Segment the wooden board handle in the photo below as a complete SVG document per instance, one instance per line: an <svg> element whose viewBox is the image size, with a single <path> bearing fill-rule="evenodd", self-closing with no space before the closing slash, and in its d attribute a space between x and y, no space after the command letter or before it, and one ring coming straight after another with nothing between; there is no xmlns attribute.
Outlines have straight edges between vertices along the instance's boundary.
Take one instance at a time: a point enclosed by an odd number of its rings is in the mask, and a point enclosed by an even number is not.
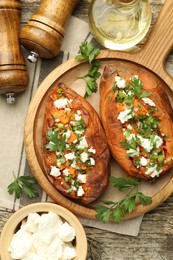
<svg viewBox="0 0 173 260"><path fill-rule="evenodd" d="M22 28L20 35L20 41L25 48L36 53L43 58L53 58L59 53L64 34L65 29L68 19L79 0L65 0L67 1L61 0L43 0L40 6L36 12L30 19L27 25Z"/></svg>
<svg viewBox="0 0 173 260"><path fill-rule="evenodd" d="M29 79L24 58L20 47L19 40L19 27L20 23L21 5L20 1L16 0L4 0L0 2L0 26L1 24L0 37L1 41L0 48L0 94L11 93L16 93L21 92L25 90L28 84L28 79Z"/></svg>
<svg viewBox="0 0 173 260"><path fill-rule="evenodd" d="M140 53L139 52L138 59L142 60L142 64L150 69L159 75L161 72L161 75L164 70L165 61L173 46L173 2L169 0L166 0L158 17L149 35L147 42L146 42L144 47Z"/></svg>

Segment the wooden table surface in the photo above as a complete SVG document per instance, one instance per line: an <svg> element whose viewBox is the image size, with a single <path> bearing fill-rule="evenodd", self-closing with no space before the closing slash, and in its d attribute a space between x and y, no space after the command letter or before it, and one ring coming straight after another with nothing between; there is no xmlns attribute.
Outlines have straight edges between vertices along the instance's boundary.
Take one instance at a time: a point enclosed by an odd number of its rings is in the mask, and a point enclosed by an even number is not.
<svg viewBox="0 0 173 260"><path fill-rule="evenodd" d="M141 260L139 259L148 260L172 260L173 258L173 195L161 205L145 215L141 226L139 235L136 237L122 235L89 227L85 228L88 240L88 260L126 260L131 259ZM41 1L42 0L22 0L22 23L26 23L31 15L38 7ZM77 17L85 21L88 21L88 9L90 1L88 0L81 0L73 13ZM153 16L152 24L154 23L162 7L164 0L150 0ZM11 214L11 213L0 211L0 232L4 224ZM168 58L168 62L173 63L173 51ZM140 45L145 43L145 38L144 40ZM172 2L173 0L167 0Z"/></svg>

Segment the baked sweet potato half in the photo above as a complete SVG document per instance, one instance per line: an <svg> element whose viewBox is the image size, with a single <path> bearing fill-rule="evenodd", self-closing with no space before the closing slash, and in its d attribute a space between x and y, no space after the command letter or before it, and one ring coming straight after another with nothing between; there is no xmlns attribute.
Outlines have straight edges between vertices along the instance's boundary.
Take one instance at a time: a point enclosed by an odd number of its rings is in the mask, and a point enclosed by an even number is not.
<svg viewBox="0 0 173 260"><path fill-rule="evenodd" d="M143 179L152 179L159 176L173 166L173 111L169 100L164 88L164 83L159 81L157 77L142 68L137 69L130 63L125 66L122 61L117 65L108 65L103 72L100 84L100 94L101 98L100 107L101 120L106 133L108 142L112 155L128 175Z"/></svg>
<svg viewBox="0 0 173 260"><path fill-rule="evenodd" d="M52 90L49 95L45 111L42 139L43 139L43 158L45 173L49 180L56 189L66 196L87 204L95 200L106 189L108 182L110 172L109 165L110 154L105 134L99 118L96 112L90 104L86 100L71 89L62 84L60 84Z"/></svg>

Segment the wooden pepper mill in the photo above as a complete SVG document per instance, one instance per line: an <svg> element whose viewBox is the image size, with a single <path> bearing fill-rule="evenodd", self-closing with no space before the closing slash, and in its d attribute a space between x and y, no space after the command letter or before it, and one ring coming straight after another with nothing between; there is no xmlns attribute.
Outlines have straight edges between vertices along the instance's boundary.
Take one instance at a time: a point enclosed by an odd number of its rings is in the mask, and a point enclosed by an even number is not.
<svg viewBox="0 0 173 260"><path fill-rule="evenodd" d="M23 92L26 88L28 84L29 78L28 74L26 70L26 66L19 42L19 31L21 11L21 4L19 0L0 0L0 27L1 25L0 34L1 43L0 46L0 94L6 94L7 98L7 102L11 104L15 102L15 93Z"/></svg>
<svg viewBox="0 0 173 260"><path fill-rule="evenodd" d="M36 62L38 57L45 58L49 59L55 57L59 53L61 45L64 35L65 28L69 17L77 4L80 0L43 0L40 6L34 15L32 15L27 25L22 28L20 35L20 41L23 46L27 49L31 51L31 53L28 58L30 62Z"/></svg>

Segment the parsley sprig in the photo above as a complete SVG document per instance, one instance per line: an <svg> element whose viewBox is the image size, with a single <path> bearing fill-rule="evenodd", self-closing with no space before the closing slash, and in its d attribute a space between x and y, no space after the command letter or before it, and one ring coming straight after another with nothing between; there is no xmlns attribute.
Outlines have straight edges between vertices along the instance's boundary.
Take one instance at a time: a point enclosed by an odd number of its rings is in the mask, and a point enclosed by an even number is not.
<svg viewBox="0 0 173 260"><path fill-rule="evenodd" d="M152 198L143 194L143 193L138 191L137 188L140 182L140 181L132 179L133 178L126 179L122 177L117 178L111 175L110 180L110 181L114 186L116 188L121 192L128 191L124 198L117 202L113 201L103 201L103 205L97 205L95 209L97 213L96 218L100 220L104 223L107 223L111 218L116 224L120 223L121 219L124 217L127 212L131 213L136 207L136 203L137 199L138 199L140 203L144 205L151 204L152 202Z"/></svg>
<svg viewBox="0 0 173 260"><path fill-rule="evenodd" d="M79 54L74 58L78 61L86 61L88 62L90 67L89 68L88 72L84 75L78 77L78 78L82 78L85 81L86 85L86 90L84 95L84 99L85 98L89 97L92 93L96 93L98 88L97 84L97 80L100 76L99 67L100 66L99 62L100 61L95 59L98 55L100 52L100 50L99 49L94 47L92 43L84 42L80 44L79 50L80 48L80 54Z"/></svg>
<svg viewBox="0 0 173 260"><path fill-rule="evenodd" d="M34 177L30 176L24 176L16 177L14 173L13 172L14 180L11 184L8 185L7 189L9 193L10 194L11 194L15 193L16 197L16 198L20 198L21 195L24 194L29 198L35 198L39 196L38 192L34 187L33 185L36 184L36 181Z"/></svg>
<svg viewBox="0 0 173 260"><path fill-rule="evenodd" d="M50 151L57 151L62 152L66 147L66 135L62 135L62 136L60 139L59 134L61 134L65 131L63 130L64 131L55 130L49 129L51 130L48 130L47 134L47 138L49 141L49 143L44 146Z"/></svg>

